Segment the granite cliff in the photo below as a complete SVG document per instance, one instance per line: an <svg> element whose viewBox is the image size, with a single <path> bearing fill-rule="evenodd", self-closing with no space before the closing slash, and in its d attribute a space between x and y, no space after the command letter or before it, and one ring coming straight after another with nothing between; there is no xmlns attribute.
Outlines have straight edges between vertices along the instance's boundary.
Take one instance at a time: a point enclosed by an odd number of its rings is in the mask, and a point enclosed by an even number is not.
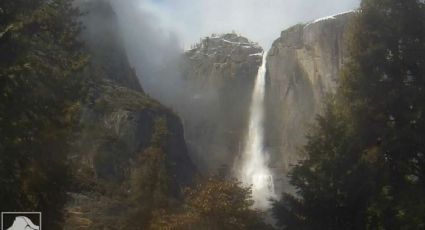
<svg viewBox="0 0 425 230"><path fill-rule="evenodd" d="M234 33L214 35L203 39L184 54L184 69L183 73L186 89L189 93L185 105L177 109L184 120L185 133L192 156L200 168L213 171L224 165L231 167L232 162L243 146L243 140L246 128L250 101L256 75L261 61L263 49L255 43L250 41L246 38Z"/></svg>
<svg viewBox="0 0 425 230"><path fill-rule="evenodd" d="M165 164L169 185L170 195L176 198L180 196L181 189L189 185L197 170L189 157L184 137L182 124L179 117L171 110L145 94L134 71L130 66L119 32L118 23L114 12L108 1L97 0L93 1L82 1L78 3L84 14L82 21L85 27L82 37L91 56L91 61L86 74L92 79L88 87L88 96L82 107L80 122L80 128L77 132L74 154L70 156L74 181L70 194L71 199L67 205L66 229L104 229L111 225L118 226L118 222L125 218L128 213L118 210L129 210L135 205L125 199L132 196L132 190L131 183L134 172L145 166L146 162L141 161L150 149L160 146L164 155L165 162L160 164Z"/></svg>
<svg viewBox="0 0 425 230"><path fill-rule="evenodd" d="M337 86L339 73L346 57L346 32L355 13L348 12L312 21L306 24L299 24L282 31L280 38L274 41L267 58L266 114L265 131L265 147L271 156L271 166L279 174L286 174L292 164L302 158L299 149L305 141L305 134L317 115L322 112L326 95L334 92ZM191 96L187 98L187 108L182 107L176 111L183 116L186 135L191 153L197 164L206 169L215 169L222 164L230 164L240 152L246 132L248 111L255 77L261 62L262 48L243 37L233 34L222 34L205 38L185 53L185 69L184 73L187 89Z"/></svg>
<svg viewBox="0 0 425 230"><path fill-rule="evenodd" d="M266 148L270 151L275 163L274 167L279 171L286 173L290 166L302 158L298 149L305 141L305 134L315 117L323 111L324 100L327 94L334 92L338 83L338 76L345 59L347 58L345 45L345 41L350 20L354 16L353 11L320 19L310 23L296 25L282 32L280 38L275 40L268 54L267 61L268 74L267 83L267 101Z"/></svg>

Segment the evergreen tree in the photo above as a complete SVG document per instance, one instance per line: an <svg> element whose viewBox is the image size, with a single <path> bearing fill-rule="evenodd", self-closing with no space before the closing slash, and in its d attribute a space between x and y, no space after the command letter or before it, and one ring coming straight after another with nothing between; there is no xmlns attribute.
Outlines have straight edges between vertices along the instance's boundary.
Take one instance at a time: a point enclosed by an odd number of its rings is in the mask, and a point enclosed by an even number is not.
<svg viewBox="0 0 425 230"><path fill-rule="evenodd" d="M363 0L360 9L351 29L349 42L350 60L346 63L335 99L328 103L328 111L323 117L319 118L317 126L310 136L304 150L307 158L294 168L291 175L291 181L298 190L298 196L285 195L283 199L275 204L274 211L281 225L289 229L423 229L425 225L425 183L425 122L424 118L425 106L425 6L423 1L409 0Z"/></svg>
<svg viewBox="0 0 425 230"><path fill-rule="evenodd" d="M308 157L295 166L290 175L291 183L297 190L297 197L286 193L281 200L273 204L273 212L279 224L287 229L299 229L303 230L318 229L364 229L364 211L367 206L368 200L375 183L370 171L366 164L362 161L358 146L359 141L358 136L354 135L345 121L332 105L330 101L329 107L324 116L317 119L317 124L308 137L308 143L304 146L303 151Z"/></svg>
<svg viewBox="0 0 425 230"><path fill-rule="evenodd" d="M82 44L77 40L80 30L80 26L76 19L79 13L72 5L72 0L16 0L12 1L1 1L0 6L0 176L0 206L2 211L43 211L43 223L47 228L58 229L62 216L61 210L65 201L65 189L69 179L67 171L66 158L72 131L79 106L78 102L82 94L82 77L78 73L85 65L87 58L83 53Z"/></svg>

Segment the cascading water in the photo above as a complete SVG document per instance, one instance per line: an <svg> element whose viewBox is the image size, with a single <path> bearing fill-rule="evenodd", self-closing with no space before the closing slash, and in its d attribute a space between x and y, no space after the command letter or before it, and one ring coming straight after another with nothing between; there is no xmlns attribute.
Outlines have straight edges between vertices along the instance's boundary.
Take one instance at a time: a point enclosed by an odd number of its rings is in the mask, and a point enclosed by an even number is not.
<svg viewBox="0 0 425 230"><path fill-rule="evenodd" d="M250 110L250 116L248 132L245 142L241 165L239 171L239 178L245 186L252 186L252 197L255 202L253 208L266 209L270 207L269 199L276 197L272 173L268 165L269 157L263 148L263 140L264 134L263 130L264 114L264 105L266 65L267 52L263 53L262 63L258 71L254 88Z"/></svg>

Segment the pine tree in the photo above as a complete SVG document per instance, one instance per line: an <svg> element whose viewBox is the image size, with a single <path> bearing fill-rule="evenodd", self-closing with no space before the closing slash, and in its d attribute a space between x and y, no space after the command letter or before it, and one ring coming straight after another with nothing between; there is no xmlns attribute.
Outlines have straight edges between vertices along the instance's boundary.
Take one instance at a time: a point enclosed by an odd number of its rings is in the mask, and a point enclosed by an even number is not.
<svg viewBox="0 0 425 230"><path fill-rule="evenodd" d="M0 206L2 211L43 211L43 224L52 229L58 229L62 216L62 207L66 198L65 189L69 179L66 162L67 152L79 105L78 102L82 95L82 76L79 72L85 65L87 58L83 51L83 47L77 38L81 29L76 17L80 14L72 5L72 0L17 0L13 1L1 1L0 6L0 173Z"/></svg>
<svg viewBox="0 0 425 230"><path fill-rule="evenodd" d="M334 100L328 104L328 112L318 120L317 128L311 133L307 144L304 148L307 158L294 168L291 175L292 182L298 190L298 196L286 195L284 199L276 203L274 209L281 224L289 229L421 229L425 227L425 199L421 194L425 194L425 121L423 115L425 111L424 99L425 75L425 7L423 1L407 0L363 0L358 14L353 24L349 41L350 60L345 64L341 82Z"/></svg>

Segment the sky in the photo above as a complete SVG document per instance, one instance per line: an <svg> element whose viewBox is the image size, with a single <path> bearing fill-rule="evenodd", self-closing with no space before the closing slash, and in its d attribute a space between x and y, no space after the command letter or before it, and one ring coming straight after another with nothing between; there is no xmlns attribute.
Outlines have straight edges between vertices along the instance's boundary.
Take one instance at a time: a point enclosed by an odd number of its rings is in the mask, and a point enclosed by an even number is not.
<svg viewBox="0 0 425 230"><path fill-rule="evenodd" d="M178 73L181 59L181 53L203 38L212 34L228 33L234 31L254 42L258 42L263 49L269 49L273 41L280 37L281 31L298 23L305 23L319 18L344 12L358 8L360 0L109 0L112 4L117 15L122 36L130 63L135 69L146 91L151 95L165 104L171 106L178 99L177 95L186 92L180 92L182 81Z"/></svg>
<svg viewBox="0 0 425 230"><path fill-rule="evenodd" d="M168 32L175 33L179 40L182 47L186 48L200 39L213 33L221 33L234 31L265 47L269 47L273 41L278 38L282 30L292 25L351 10L358 7L360 0L131 0L136 2L135 7L152 17L156 22L159 29Z"/></svg>

